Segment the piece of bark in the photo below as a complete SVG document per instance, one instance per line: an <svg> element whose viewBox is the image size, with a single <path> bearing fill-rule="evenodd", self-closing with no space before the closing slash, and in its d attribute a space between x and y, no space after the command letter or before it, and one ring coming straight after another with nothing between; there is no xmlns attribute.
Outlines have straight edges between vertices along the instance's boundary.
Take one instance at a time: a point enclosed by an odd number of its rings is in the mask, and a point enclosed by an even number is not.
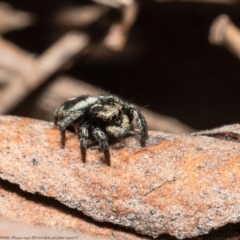
<svg viewBox="0 0 240 240"><path fill-rule="evenodd" d="M210 130L206 130L193 133L190 135L196 136L200 136L200 135L204 136L208 136L217 138L230 141L234 141L239 142L240 140L240 124L231 124L233 125L228 125L217 128L212 129Z"/></svg>
<svg viewBox="0 0 240 240"><path fill-rule="evenodd" d="M57 236L66 235L66 232L61 233L59 230L63 231L68 231L68 236L80 236L73 239L90 239L90 235L94 239L115 239L138 240L150 239L150 238L138 236L132 232L110 224L107 225L102 223L94 222L94 220L89 217L85 216L80 212L76 210L67 207L53 199L28 193L21 190L16 184L12 184L4 180L0 180L0 205L2 206L0 209L0 219L25 224L27 227L27 235L25 231L19 232L19 227L9 223L11 226L10 234L21 237L32 236L41 236L43 231L47 236L51 235L48 229L47 233L39 228L37 232L35 227L31 233L31 225L52 228L52 232L56 235L55 228L58 232ZM8 228L2 226L0 221L0 236L7 236L9 231L1 232L2 230ZM160 240L168 240L169 238L165 237ZM20 226L23 231L24 227Z"/></svg>
<svg viewBox="0 0 240 240"><path fill-rule="evenodd" d="M103 156L98 150L97 145L87 149L87 160L84 165L81 160L78 140L74 134L67 132L66 149L60 149L60 135L58 129L54 128L52 123L8 116L1 116L0 121L1 140L0 153L0 177L14 183L18 184L22 190L54 198L69 207L78 210L100 222L108 222L134 229L141 234L156 237L161 234L167 233L180 239L197 236L229 223L235 223L240 221L240 193L239 189L240 179L240 152L239 143L231 142L203 136L179 136L157 132L150 132L146 148L141 148L137 133L110 144L111 163L110 167L106 165Z"/></svg>

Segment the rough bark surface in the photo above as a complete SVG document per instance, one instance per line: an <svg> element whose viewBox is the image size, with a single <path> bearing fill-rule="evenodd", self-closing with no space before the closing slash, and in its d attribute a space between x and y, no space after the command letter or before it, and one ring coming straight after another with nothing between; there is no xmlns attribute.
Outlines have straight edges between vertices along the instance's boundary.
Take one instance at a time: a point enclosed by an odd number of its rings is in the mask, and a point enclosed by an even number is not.
<svg viewBox="0 0 240 240"><path fill-rule="evenodd" d="M67 240L74 239L95 239L93 240L110 239L141 240L149 238L134 234L134 232L123 229L112 224L107 224L95 222L91 218L84 215L75 209L71 209L55 200L50 198L25 192L23 191L15 184L10 183L5 180L0 180L0 207L0 220L10 220L11 222L6 222L0 221L0 236L7 236L7 235L19 237L23 237L30 236L33 240L32 236L42 237L51 236L62 236L67 234L68 237L74 237ZM37 229L33 226L38 226L45 227L44 229ZM12 224L14 222L21 223L20 226ZM164 237L160 240L167 240L170 238ZM52 229L52 233L51 233L50 229ZM47 231L46 226L49 230Z"/></svg>
<svg viewBox="0 0 240 240"><path fill-rule="evenodd" d="M79 143L75 135L69 132L67 134L67 140L65 149L60 149L60 135L58 129L54 128L52 123L35 120L2 116L0 120L1 141L0 150L0 177L11 182L19 185L22 190L32 193L36 193L56 199L63 204L71 208L78 210L100 222L109 222L134 229L141 234L156 237L161 234L167 233L180 239L196 236L207 233L212 229L228 224L240 221L240 162L240 147L238 143L202 136L179 136L157 132L150 132L146 148L141 148L137 133L111 144L110 150L111 156L111 167L107 166L101 153L95 145L87 149L87 162L82 164L79 148Z"/></svg>

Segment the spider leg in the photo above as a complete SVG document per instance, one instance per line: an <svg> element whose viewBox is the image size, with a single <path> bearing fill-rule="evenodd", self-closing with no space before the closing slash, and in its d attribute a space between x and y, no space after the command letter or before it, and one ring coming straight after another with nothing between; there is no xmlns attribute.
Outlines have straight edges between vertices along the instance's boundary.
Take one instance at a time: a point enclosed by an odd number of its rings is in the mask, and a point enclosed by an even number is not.
<svg viewBox="0 0 240 240"><path fill-rule="evenodd" d="M130 111L132 115L133 115L136 122L141 132L141 136L140 143L141 141L141 146L145 146L147 138L148 138L148 132L147 125L146 121L144 117L136 107L132 105L130 105Z"/></svg>
<svg viewBox="0 0 240 240"><path fill-rule="evenodd" d="M86 153L87 145L87 141L89 137L89 127L86 123L82 125L78 124L77 128L76 129L76 133L80 142L80 146L82 158L82 160L85 164L86 160Z"/></svg>
<svg viewBox="0 0 240 240"><path fill-rule="evenodd" d="M95 128L93 131L93 137L98 141L100 149L104 152L105 158L107 162L107 163L110 167L110 156L108 144L108 140L106 134L99 128Z"/></svg>
<svg viewBox="0 0 240 240"><path fill-rule="evenodd" d="M59 117L58 116L54 116L54 125L57 126L57 124Z"/></svg>
<svg viewBox="0 0 240 240"><path fill-rule="evenodd" d="M54 125L57 126L58 121L61 115L59 111L60 110L55 110L54 115Z"/></svg>
<svg viewBox="0 0 240 240"><path fill-rule="evenodd" d="M75 120L80 117L83 113L82 111L76 111L78 112L73 112L59 122L58 121L59 128L61 135L61 147L64 148L65 144L65 131L68 126Z"/></svg>
<svg viewBox="0 0 240 240"><path fill-rule="evenodd" d="M56 110L55 109L54 116L54 125L57 126L58 124L59 119L61 119L67 116L72 112L70 111L62 110L61 108Z"/></svg>
<svg viewBox="0 0 240 240"><path fill-rule="evenodd" d="M117 122L114 124L108 125L106 128L106 130L108 134L113 136L117 138L120 137L126 136L130 128L130 125L128 116L124 114L122 114L120 121L121 122Z"/></svg>

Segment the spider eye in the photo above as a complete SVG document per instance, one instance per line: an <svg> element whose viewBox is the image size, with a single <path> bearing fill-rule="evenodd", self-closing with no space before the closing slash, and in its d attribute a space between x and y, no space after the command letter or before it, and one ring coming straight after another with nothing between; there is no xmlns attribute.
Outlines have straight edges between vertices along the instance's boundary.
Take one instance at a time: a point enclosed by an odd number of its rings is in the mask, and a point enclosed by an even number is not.
<svg viewBox="0 0 240 240"><path fill-rule="evenodd" d="M108 96L100 95L99 98L102 103L113 103L114 101L114 97L112 95Z"/></svg>

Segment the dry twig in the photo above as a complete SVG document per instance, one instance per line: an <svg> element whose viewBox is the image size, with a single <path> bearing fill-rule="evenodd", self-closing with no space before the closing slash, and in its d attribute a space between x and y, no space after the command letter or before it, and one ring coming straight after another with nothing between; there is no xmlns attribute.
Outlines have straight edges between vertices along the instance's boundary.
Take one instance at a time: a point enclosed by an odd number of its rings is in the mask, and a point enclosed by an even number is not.
<svg viewBox="0 0 240 240"><path fill-rule="evenodd" d="M138 12L138 5L134 0L132 3L124 6L121 10L122 14L122 18L120 22L112 24L112 26L110 27L108 35L105 37L104 42L106 46L112 50L117 51L121 51L125 45L125 44L127 40L128 34L132 26L135 22Z"/></svg>
<svg viewBox="0 0 240 240"><path fill-rule="evenodd" d="M24 28L33 24L34 20L34 19L33 15L25 12L13 9L10 4L4 3L0 3L0 20L1 18L0 25L0 34L3 34L10 31L18 29Z"/></svg>
<svg viewBox="0 0 240 240"><path fill-rule="evenodd" d="M88 46L89 42L88 37L84 34L77 32L70 32L64 36L59 40L38 58L36 58L24 52L12 44L9 43L1 37L0 42L0 67L8 70L17 76L1 91L0 100L1 104L0 109L0 114L6 113L14 107L34 90L49 78L54 73L59 70L74 59Z"/></svg>
<svg viewBox="0 0 240 240"><path fill-rule="evenodd" d="M124 47L127 40L128 34L132 26L135 22L138 12L138 7L139 9L138 3L134 0L94 0L95 2L108 6L118 9L121 13L122 15L121 20L117 23L113 23L109 30L108 34L107 35L104 40L104 42L105 46L114 51L121 51Z"/></svg>
<svg viewBox="0 0 240 240"><path fill-rule="evenodd" d="M212 44L225 47L229 50L239 58L240 58L240 29L235 26L227 15L223 14L221 15L215 19L211 26L209 36L209 40Z"/></svg>
<svg viewBox="0 0 240 240"><path fill-rule="evenodd" d="M109 7L101 5L96 4L94 5L90 5L84 6L78 7L80 6L69 7L65 7L57 12L53 17L53 21L58 25L62 27L62 26L74 28L72 27L85 27L92 23L97 21L109 11Z"/></svg>

